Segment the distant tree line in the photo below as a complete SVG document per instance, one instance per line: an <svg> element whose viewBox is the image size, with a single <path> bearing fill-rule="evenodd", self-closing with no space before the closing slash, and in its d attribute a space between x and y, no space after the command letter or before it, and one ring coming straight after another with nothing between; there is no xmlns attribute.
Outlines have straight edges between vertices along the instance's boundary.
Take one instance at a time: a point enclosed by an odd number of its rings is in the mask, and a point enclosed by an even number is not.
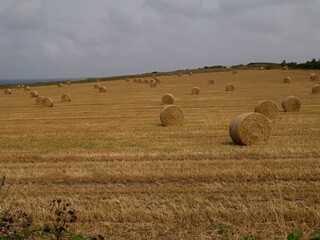
<svg viewBox="0 0 320 240"><path fill-rule="evenodd" d="M304 63L299 63L299 64L295 62L286 63L285 60L281 63L281 65L286 66L288 66L288 68L295 69L320 69L320 59L318 60L317 61L314 57L311 61L308 61Z"/></svg>

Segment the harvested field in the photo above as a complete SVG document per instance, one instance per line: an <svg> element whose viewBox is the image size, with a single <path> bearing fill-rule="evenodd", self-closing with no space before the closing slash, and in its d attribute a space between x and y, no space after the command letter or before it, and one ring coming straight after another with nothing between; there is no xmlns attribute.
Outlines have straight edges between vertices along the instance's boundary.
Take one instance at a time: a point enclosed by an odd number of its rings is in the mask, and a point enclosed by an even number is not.
<svg viewBox="0 0 320 240"><path fill-rule="evenodd" d="M161 83L155 88L122 80L108 82L108 95L92 92L92 83L73 83L68 92L74 100L67 104L56 100L53 108L38 107L25 91L12 89L12 96L0 94L0 175L5 175L13 184L7 202L14 199L13 206L32 214L35 222L42 222L47 218L49 201L57 197L70 201L79 219L74 227L76 232L91 234L100 233L111 239L222 239L218 226L224 223L226 239L241 239L248 234L253 234L260 239L286 239L286 234L295 228L308 231L320 229L320 166L319 135L320 99L318 94L312 94L310 90L315 83L309 80L310 71L279 70L237 71L237 75L230 72L218 72L178 76L161 76ZM242 113L251 112L258 101L271 99L281 110L281 101L288 96L297 96L303 103L299 112L285 112L280 110L277 117L271 121L272 135L268 142L249 146L238 146L233 144L228 129L232 120ZM184 114L184 124L172 127L163 127L159 119L159 114L164 107L161 103L162 96L169 92L175 96ZM33 86L32 90L59 100L66 89L53 86ZM201 88L201 94L196 98L190 94L190 89L195 86ZM236 91L226 92L225 87L230 81L236 86ZM288 75L294 79L289 85L278 80L283 79ZM215 79L214 88L208 84L208 79Z"/></svg>

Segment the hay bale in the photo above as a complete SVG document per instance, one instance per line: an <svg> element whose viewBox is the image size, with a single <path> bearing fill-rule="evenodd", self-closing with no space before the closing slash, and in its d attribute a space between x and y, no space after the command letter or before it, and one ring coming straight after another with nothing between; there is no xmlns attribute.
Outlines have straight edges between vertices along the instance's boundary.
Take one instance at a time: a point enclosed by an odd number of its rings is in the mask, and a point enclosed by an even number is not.
<svg viewBox="0 0 320 240"><path fill-rule="evenodd" d="M300 111L301 105L301 103L300 99L295 96L289 96L282 101L282 106L285 112L296 112Z"/></svg>
<svg viewBox="0 0 320 240"><path fill-rule="evenodd" d="M178 77L182 77L182 73L180 72L176 75L178 75Z"/></svg>
<svg viewBox="0 0 320 240"><path fill-rule="evenodd" d="M44 97L42 96L38 96L36 99L36 105L41 105L41 103Z"/></svg>
<svg viewBox="0 0 320 240"><path fill-rule="evenodd" d="M26 87L22 84L20 85L22 89L23 88Z"/></svg>
<svg viewBox="0 0 320 240"><path fill-rule="evenodd" d="M200 89L198 87L194 87L193 89L192 87L191 94L194 95L199 95L200 93Z"/></svg>
<svg viewBox="0 0 320 240"><path fill-rule="evenodd" d="M320 93L320 85L316 84L318 85L314 85L312 89L312 94L315 94Z"/></svg>
<svg viewBox="0 0 320 240"><path fill-rule="evenodd" d="M44 97L41 101L41 106L44 107L53 107L54 103L52 99L48 97Z"/></svg>
<svg viewBox="0 0 320 240"><path fill-rule="evenodd" d="M261 142L267 142L271 136L271 131L272 129L267 117L260 113L245 113L236 117L231 123L229 127L229 132L230 136L235 144L244 145L249 145Z"/></svg>
<svg viewBox="0 0 320 240"><path fill-rule="evenodd" d="M136 79L134 79L133 82L136 83L139 81Z"/></svg>
<svg viewBox="0 0 320 240"><path fill-rule="evenodd" d="M160 80L158 77L157 77L156 76L155 80L157 84L162 82Z"/></svg>
<svg viewBox="0 0 320 240"><path fill-rule="evenodd" d="M226 91L234 91L234 89L235 89L233 84L229 83L226 85Z"/></svg>
<svg viewBox="0 0 320 240"><path fill-rule="evenodd" d="M191 76L194 74L191 72L187 73Z"/></svg>
<svg viewBox="0 0 320 240"><path fill-rule="evenodd" d="M165 94L162 98L162 104L170 104L168 105L174 104L175 99L173 95L171 94Z"/></svg>
<svg viewBox="0 0 320 240"><path fill-rule="evenodd" d="M315 73L311 73L310 75L310 79L313 81L318 81L318 75Z"/></svg>
<svg viewBox="0 0 320 240"><path fill-rule="evenodd" d="M40 94L36 91L32 91L29 93L29 97L34 98L38 97L39 95Z"/></svg>
<svg viewBox="0 0 320 240"><path fill-rule="evenodd" d="M264 67L260 67L260 70L264 70Z"/></svg>
<svg viewBox="0 0 320 240"><path fill-rule="evenodd" d="M278 108L276 104L272 101L268 100L263 100L259 102L258 102L254 109L254 112L260 113L265 115L266 116L270 119L273 119L277 117L278 113Z"/></svg>
<svg viewBox="0 0 320 240"><path fill-rule="evenodd" d="M94 84L93 88L94 86L94 89L100 89L100 85L98 84Z"/></svg>
<svg viewBox="0 0 320 240"><path fill-rule="evenodd" d="M73 83L71 81L67 81L67 85L69 86Z"/></svg>
<svg viewBox="0 0 320 240"><path fill-rule="evenodd" d="M4 94L8 95L12 94L12 93L11 89L5 89L4 92Z"/></svg>
<svg viewBox="0 0 320 240"><path fill-rule="evenodd" d="M284 70L288 70L288 66L283 66L282 70L283 69Z"/></svg>
<svg viewBox="0 0 320 240"><path fill-rule="evenodd" d="M58 83L57 86L59 87L63 87L63 83Z"/></svg>
<svg viewBox="0 0 320 240"><path fill-rule="evenodd" d="M233 69L232 74L237 74L237 72L238 71L234 70Z"/></svg>
<svg viewBox="0 0 320 240"><path fill-rule="evenodd" d="M170 126L177 125L182 123L184 119L184 115L183 112L180 107L174 105L170 105L165 107L163 107L165 108L161 111L160 116L161 123L165 126Z"/></svg>
<svg viewBox="0 0 320 240"><path fill-rule="evenodd" d="M26 91L30 91L31 90L30 86L24 86L24 90Z"/></svg>
<svg viewBox="0 0 320 240"><path fill-rule="evenodd" d="M128 78L125 79L126 82L130 82L130 79Z"/></svg>
<svg viewBox="0 0 320 240"><path fill-rule="evenodd" d="M214 80L213 79L209 79L211 80L208 80L208 84L214 84Z"/></svg>
<svg viewBox="0 0 320 240"><path fill-rule="evenodd" d="M143 80L142 79L138 79L138 83L143 83Z"/></svg>
<svg viewBox="0 0 320 240"><path fill-rule="evenodd" d="M99 89L99 92L102 93L107 92L107 88L105 86L101 86Z"/></svg>
<svg viewBox="0 0 320 240"><path fill-rule="evenodd" d="M148 79L144 79L144 83L149 83L149 80Z"/></svg>
<svg viewBox="0 0 320 240"><path fill-rule="evenodd" d="M291 82L291 78L289 77L285 77L283 81L285 83L290 83Z"/></svg>
<svg viewBox="0 0 320 240"><path fill-rule="evenodd" d="M16 85L17 90L18 89L21 89L21 85L17 84L19 85Z"/></svg>
<svg viewBox="0 0 320 240"><path fill-rule="evenodd" d="M157 85L155 80L151 80L150 83L150 87L156 87Z"/></svg>
<svg viewBox="0 0 320 240"><path fill-rule="evenodd" d="M68 94L63 94L61 97L61 101L64 102L70 102L71 100L71 96Z"/></svg>

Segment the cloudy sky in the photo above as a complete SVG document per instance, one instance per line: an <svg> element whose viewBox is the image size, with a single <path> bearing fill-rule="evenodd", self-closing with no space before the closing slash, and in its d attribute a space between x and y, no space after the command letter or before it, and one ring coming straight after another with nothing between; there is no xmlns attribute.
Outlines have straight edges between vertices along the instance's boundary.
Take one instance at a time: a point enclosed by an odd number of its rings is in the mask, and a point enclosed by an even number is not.
<svg viewBox="0 0 320 240"><path fill-rule="evenodd" d="M17 78L30 78L91 77L121 75L127 74L193 68L216 65L230 65L260 61L280 62L283 60L301 62L314 58L320 59L320 0L111 0L0 0L0 79Z"/></svg>

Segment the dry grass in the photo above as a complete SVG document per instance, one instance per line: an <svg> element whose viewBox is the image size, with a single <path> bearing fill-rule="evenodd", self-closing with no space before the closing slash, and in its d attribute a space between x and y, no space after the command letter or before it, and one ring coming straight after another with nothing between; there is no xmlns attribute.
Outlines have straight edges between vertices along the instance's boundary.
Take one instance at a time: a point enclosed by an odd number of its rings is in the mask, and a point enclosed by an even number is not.
<svg viewBox="0 0 320 240"><path fill-rule="evenodd" d="M184 75L182 79L175 76L161 76L161 83L155 88L123 81L108 82L109 96L92 91L92 84L74 84L68 88L68 92L75 100L68 105L56 100L54 108L39 108L25 91L12 89L12 96L0 94L0 120L2 128L0 138L0 175L5 175L14 182L10 196L15 206L32 214L37 222L46 218L49 200L58 197L71 201L79 218L76 228L83 233L101 233L113 239L218 239L217 224L226 223L229 239L243 239L244 234L254 234L262 239L285 239L286 232L297 228L307 231L320 228L320 195L319 128L320 100L317 94L312 94L310 90L315 83L309 80L310 73L306 71L258 71L239 71L235 76L229 72ZM258 101L269 98L280 107L283 99L292 95L297 96L303 103L300 112L279 112L278 117L271 122L273 130L270 142L247 147L235 146L229 136L228 127L232 120L241 113L250 112ZM159 114L163 107L159 100L167 91L177 97L186 119L182 125L171 128L161 126ZM59 99L65 90L56 86L32 87L45 96ZM224 88L229 81L237 85L237 91L227 93ZM201 89L201 95L195 99L190 93L190 89L196 85ZM288 75L296 80L287 85L278 80ZM215 88L208 86L208 79L215 79Z"/></svg>

